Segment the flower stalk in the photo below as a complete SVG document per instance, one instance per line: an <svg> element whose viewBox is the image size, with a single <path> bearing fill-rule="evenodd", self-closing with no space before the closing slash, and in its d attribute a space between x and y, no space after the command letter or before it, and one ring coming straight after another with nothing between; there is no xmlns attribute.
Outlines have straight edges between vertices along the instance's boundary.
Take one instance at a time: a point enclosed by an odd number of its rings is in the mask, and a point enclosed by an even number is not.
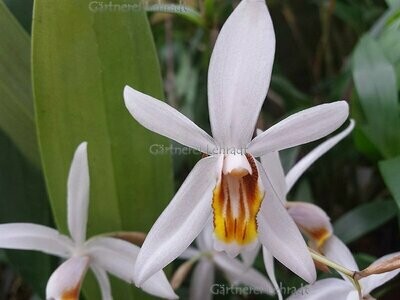
<svg viewBox="0 0 400 300"><path fill-rule="evenodd" d="M360 300L362 299L362 293L361 286L356 275L357 275L358 271L353 271L339 264L334 262L326 257L320 254L311 248L309 248L310 253L313 259L314 260L327 266L330 267L343 274L349 279L357 291L359 295Z"/></svg>

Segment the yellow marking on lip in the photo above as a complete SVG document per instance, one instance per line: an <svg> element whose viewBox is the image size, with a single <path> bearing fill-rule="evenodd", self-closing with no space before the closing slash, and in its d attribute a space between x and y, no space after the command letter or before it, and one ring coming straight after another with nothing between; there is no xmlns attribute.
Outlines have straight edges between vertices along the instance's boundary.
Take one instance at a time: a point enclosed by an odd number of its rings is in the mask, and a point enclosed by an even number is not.
<svg viewBox="0 0 400 300"><path fill-rule="evenodd" d="M310 230L309 229L308 234L310 237L314 242L318 249L321 249L325 243L328 238L330 238L331 234L326 228L317 228L319 229Z"/></svg>
<svg viewBox="0 0 400 300"><path fill-rule="evenodd" d="M312 244L314 248L318 251L322 251L321 250L327 240L331 237L332 233L327 229L323 227L317 228L313 228L313 229L298 225L301 232L306 235Z"/></svg>
<svg viewBox="0 0 400 300"><path fill-rule="evenodd" d="M257 237L257 215L261 205L264 193L258 185L258 172L253 157L246 155L252 169L252 175L248 174L242 177L234 173L224 175L221 171L221 177L220 181L215 188L213 192L213 198L212 205L213 211L214 231L215 235L219 240L228 244L233 243L244 246L253 243Z"/></svg>
<svg viewBox="0 0 400 300"><path fill-rule="evenodd" d="M61 300L78 300L79 298L80 285L77 286L64 292L61 297Z"/></svg>

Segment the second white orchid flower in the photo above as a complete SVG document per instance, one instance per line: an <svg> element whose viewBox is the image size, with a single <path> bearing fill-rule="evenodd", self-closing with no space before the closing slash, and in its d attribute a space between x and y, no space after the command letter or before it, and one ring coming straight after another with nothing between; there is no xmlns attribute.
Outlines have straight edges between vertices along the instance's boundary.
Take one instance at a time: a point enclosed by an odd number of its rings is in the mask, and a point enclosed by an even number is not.
<svg viewBox="0 0 400 300"><path fill-rule="evenodd" d="M310 283L316 279L316 271L304 240L260 164L255 158L268 153L310 142L326 136L341 126L348 116L348 104L344 101L317 106L292 115L253 139L252 137L260 110L268 92L275 51L275 38L273 25L264 0L243 0L228 19L221 30L213 50L208 73L208 103L213 138L183 115L163 102L128 87L124 91L125 104L135 119L145 127L180 143L201 151L209 156L199 161L168 206L156 222L149 233L138 257L135 269L135 277L139 285L183 253L203 229L208 219L213 215L214 225L214 248L234 256L241 252L253 249L259 240L277 259L298 275Z"/></svg>
<svg viewBox="0 0 400 300"><path fill-rule="evenodd" d="M28 223L12 223L0 225L0 248L30 250L39 251L66 259L51 276L48 282L46 290L46 299L63 300L61 299L75 300L79 299L80 286L89 267L99 283L103 300L112 300L111 286L108 277L107 272L129 283L134 283L133 274L133 267L140 248L123 240L104 236L97 236L86 241L86 231L89 201L89 174L87 152L87 143L81 143L76 151L71 166L68 178L67 198L68 208L68 226L71 237L66 236L51 228L40 225ZM159 271L147 280L142 286L142 290L159 297L170 299L178 299L163 272Z"/></svg>

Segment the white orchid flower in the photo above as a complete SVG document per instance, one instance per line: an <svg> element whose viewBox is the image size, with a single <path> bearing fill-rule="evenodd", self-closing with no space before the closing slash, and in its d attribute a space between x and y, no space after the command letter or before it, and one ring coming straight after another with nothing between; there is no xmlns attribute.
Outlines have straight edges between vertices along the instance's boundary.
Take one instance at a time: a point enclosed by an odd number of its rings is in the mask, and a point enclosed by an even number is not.
<svg viewBox="0 0 400 300"><path fill-rule="evenodd" d="M223 272L232 285L237 285L242 284L248 286L258 293L264 293L270 295L276 294L274 288L265 276L255 269L249 267L237 259L229 257L226 253L215 251L213 246L212 231L211 221L196 239L197 248L191 246L179 257L188 260L196 260L197 264L193 270L189 293L189 299L194 300L211 300L214 283L216 268Z"/></svg>
<svg viewBox="0 0 400 300"><path fill-rule="evenodd" d="M333 278L320 280L311 285L308 285L296 291L288 300L299 300L303 299L312 300L333 300L340 299L353 300L366 299L371 300L375 299L369 294L374 290L393 278L400 272L400 268L395 270L380 274L374 274L360 279L359 283L361 287L361 296L348 278L341 274L344 279ZM328 257L332 260L350 269L350 270L359 271L359 269L350 251L343 242L340 241L337 237L333 236L324 245ZM374 266L388 259L398 256L400 252L386 255L374 262L371 266Z"/></svg>
<svg viewBox="0 0 400 300"><path fill-rule="evenodd" d="M296 163L285 176L278 152L273 152L261 157L261 163L269 175L269 177L275 187L280 199L283 200L289 214L299 228L301 232L307 236L312 246L324 253L324 245L333 235L333 227L327 214L319 207L311 203L292 201L286 201L287 196L291 189L305 171L317 160L343 139L350 134L354 127L355 123L352 119L349 126L343 131L322 143ZM263 247L263 251L264 263L268 274L278 294L279 299L283 299L275 278L273 257L266 247ZM244 262L249 266L253 263L259 251L260 244L254 251L242 254ZM330 251L337 251L330 246Z"/></svg>
<svg viewBox="0 0 400 300"><path fill-rule="evenodd" d="M40 225L28 223L12 223L0 225L0 248L30 250L39 251L66 259L51 276L47 284L46 293L46 299L66 299L73 300L79 298L81 284L88 268L92 270L100 286L102 299L107 300L112 299L111 288L107 272L129 283L133 283L133 267L140 248L123 240L102 236L94 237L85 242L89 200L89 183L90 185L87 154L87 143L81 143L76 151L71 166L68 179L67 197L68 207L68 226L71 237L66 236L51 228ZM144 291L157 296L170 299L177 298L164 273L160 271L146 281L142 287Z"/></svg>
<svg viewBox="0 0 400 300"><path fill-rule="evenodd" d="M225 251L233 257L239 253L253 249L259 239L280 262L309 282L315 281L316 271L304 240L295 224L288 214L260 164L255 158L265 154L317 140L336 130L348 117L348 104L343 101L320 105L297 113L280 122L252 140L255 124L269 87L275 49L275 39L273 25L264 0L242 0L223 26L216 42L209 66L208 79L209 112L213 138L186 117L163 102L128 87L124 91L125 104L135 119L146 128L209 155L199 161L168 206L153 226L144 243L135 267L135 277L139 285L179 256L200 233L212 213L214 218L214 249Z"/></svg>

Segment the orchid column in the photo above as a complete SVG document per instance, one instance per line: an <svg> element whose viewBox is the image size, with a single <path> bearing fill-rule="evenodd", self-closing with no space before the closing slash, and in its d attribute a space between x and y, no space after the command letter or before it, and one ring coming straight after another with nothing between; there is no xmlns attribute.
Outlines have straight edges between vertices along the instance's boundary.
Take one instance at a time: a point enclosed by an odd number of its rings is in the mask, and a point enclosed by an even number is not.
<svg viewBox="0 0 400 300"><path fill-rule="evenodd" d="M243 0L225 23L219 35L211 58L208 77L209 112L213 138L179 112L162 102L129 87L125 88L124 95L126 106L135 119L145 127L180 143L199 150L209 156L199 161L175 196L151 229L140 253L135 268L135 279L139 285L156 272L160 270L184 252L202 230L212 214L214 247L218 251L225 251L232 256L254 249L258 240L281 262L308 282L314 281L316 276L315 268L304 240L292 219L288 214L262 166L255 158L267 153L292 147L319 139L334 131L345 121L348 115L348 104L343 101L317 106L295 114L280 122L252 140L256 122L267 93L270 81L275 49L275 38L272 22L264 0Z"/></svg>

